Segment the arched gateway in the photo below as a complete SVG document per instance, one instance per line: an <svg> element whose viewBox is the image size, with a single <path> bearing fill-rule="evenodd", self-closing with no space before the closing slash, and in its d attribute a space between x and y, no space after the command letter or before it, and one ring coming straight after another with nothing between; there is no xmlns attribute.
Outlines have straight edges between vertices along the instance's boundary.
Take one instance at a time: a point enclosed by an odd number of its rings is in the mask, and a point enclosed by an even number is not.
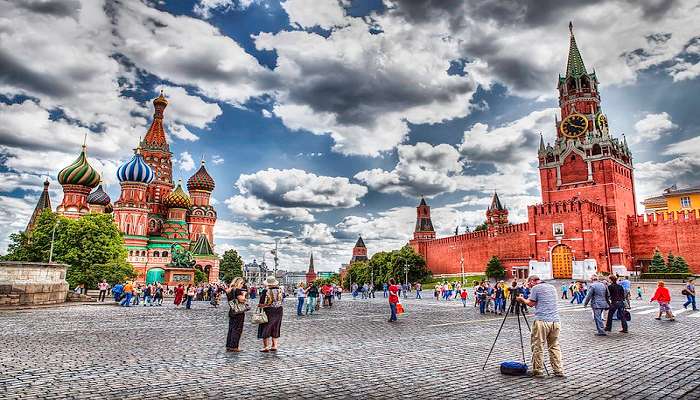
<svg viewBox="0 0 700 400"><path fill-rule="evenodd" d="M551 251L551 261L553 278L558 279L571 279L573 272L573 255L571 249L565 245L561 244L554 247Z"/></svg>

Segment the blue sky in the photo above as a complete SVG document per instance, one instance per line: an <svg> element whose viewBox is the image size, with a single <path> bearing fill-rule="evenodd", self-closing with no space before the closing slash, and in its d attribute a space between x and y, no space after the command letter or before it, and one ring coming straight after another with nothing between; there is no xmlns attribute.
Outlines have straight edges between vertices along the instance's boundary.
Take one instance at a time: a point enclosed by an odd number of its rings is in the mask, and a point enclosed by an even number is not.
<svg viewBox="0 0 700 400"><path fill-rule="evenodd" d="M541 132L547 141L554 138L557 75L564 71L569 42L568 21L573 21L576 38L588 70L595 70L601 83L602 103L614 136L625 134L635 157L636 191L640 200L670 186L699 184L700 149L698 103L700 55L699 1L594 1L585 3L549 1L312 0L86 1L23 0L0 5L0 58L0 247L5 250L7 234L24 228L46 176L50 181L53 206L61 201L55 173L74 159L86 134L91 165L102 171L109 195L115 200L120 190L114 173L147 129L152 113L151 99L162 89L171 102L164 115L175 164L173 177L189 178L203 156L217 185L213 195L219 215L215 233L218 252L235 247L248 262L269 253L274 238L292 235L282 246L282 268L305 270L309 252L314 251L317 270L335 270L349 259L357 235L362 233L370 253L402 246L411 236L419 195L427 196L440 236L481 223L493 189L498 190L515 223L525 220L526 205L540 201L535 149Z"/></svg>

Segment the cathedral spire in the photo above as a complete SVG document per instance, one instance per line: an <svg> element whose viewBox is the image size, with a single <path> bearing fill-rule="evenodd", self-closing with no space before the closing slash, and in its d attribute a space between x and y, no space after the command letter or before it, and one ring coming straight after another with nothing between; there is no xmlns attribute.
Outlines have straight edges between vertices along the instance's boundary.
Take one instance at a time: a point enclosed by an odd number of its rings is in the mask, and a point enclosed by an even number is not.
<svg viewBox="0 0 700 400"><path fill-rule="evenodd" d="M540 134L539 153L543 153L547 150L546 149L542 133L540 133Z"/></svg>
<svg viewBox="0 0 700 400"><path fill-rule="evenodd" d="M46 209L51 210L51 204L48 190L49 184L48 178L44 182L44 187L42 192L36 205L33 213L25 230L26 233L32 230L36 224L41 213Z"/></svg>
<svg viewBox="0 0 700 400"><path fill-rule="evenodd" d="M160 94L157 98L153 100L154 110L153 120L149 129L140 147L169 151L169 146L166 139L163 123L164 110L167 106L168 102L164 96L162 89Z"/></svg>
<svg viewBox="0 0 700 400"><path fill-rule="evenodd" d="M579 77L587 73L583 60L576 43L575 37L573 31L573 26L572 22L569 23L570 37L570 44L567 65L566 73L566 77Z"/></svg>

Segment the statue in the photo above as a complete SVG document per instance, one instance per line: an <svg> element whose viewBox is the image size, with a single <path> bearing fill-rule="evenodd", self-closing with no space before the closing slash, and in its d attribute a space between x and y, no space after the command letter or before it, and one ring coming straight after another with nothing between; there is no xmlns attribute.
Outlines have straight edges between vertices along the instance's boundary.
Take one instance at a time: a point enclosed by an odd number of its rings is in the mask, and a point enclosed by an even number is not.
<svg viewBox="0 0 700 400"><path fill-rule="evenodd" d="M183 268L193 268L197 262L193 258L192 253L184 248L182 245L175 243L171 245L171 254L172 258L171 262L167 264L168 267Z"/></svg>

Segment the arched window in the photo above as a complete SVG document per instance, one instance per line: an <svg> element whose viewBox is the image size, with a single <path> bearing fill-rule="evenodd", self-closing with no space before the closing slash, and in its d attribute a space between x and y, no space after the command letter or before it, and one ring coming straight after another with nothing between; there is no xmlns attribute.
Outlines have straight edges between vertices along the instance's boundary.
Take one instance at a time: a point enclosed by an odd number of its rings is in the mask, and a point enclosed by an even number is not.
<svg viewBox="0 0 700 400"><path fill-rule="evenodd" d="M567 81L567 89L570 93L571 92L576 90L576 83L574 78L569 78Z"/></svg>
<svg viewBox="0 0 700 400"><path fill-rule="evenodd" d="M153 256L156 257L160 257L160 252L158 251L154 251Z"/></svg>
<svg viewBox="0 0 700 400"><path fill-rule="evenodd" d="M589 90L590 88L590 83L589 79L585 76L584 75L581 79L581 86L582 90Z"/></svg>
<svg viewBox="0 0 700 400"><path fill-rule="evenodd" d="M167 251L163 251L162 256L163 257L168 257L168 253Z"/></svg>

